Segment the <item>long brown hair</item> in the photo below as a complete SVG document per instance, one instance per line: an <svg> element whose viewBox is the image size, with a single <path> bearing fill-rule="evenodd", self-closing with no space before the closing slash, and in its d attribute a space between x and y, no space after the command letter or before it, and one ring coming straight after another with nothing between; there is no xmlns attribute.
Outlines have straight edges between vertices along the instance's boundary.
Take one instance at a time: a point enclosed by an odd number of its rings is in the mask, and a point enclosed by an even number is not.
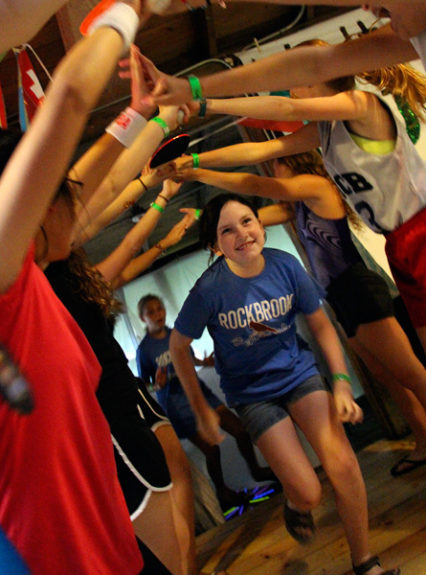
<svg viewBox="0 0 426 575"><path fill-rule="evenodd" d="M74 288L85 302L94 303L99 307L106 318L112 320L123 311L123 305L114 295L111 284L107 282L100 272L90 264L84 249L80 248L72 252L67 261L67 266L70 273Z"/></svg>
<svg viewBox="0 0 426 575"><path fill-rule="evenodd" d="M399 64L382 68L358 74L355 76L347 76L328 81L325 84L336 91L345 91L354 89L355 85L355 78L364 83L368 83L377 87L383 95L391 95L395 98L399 98L406 102L411 109L420 119L424 118L426 103L426 76L407 64ZM319 39L313 39L299 44L296 46L314 46L325 47L331 45L324 41Z"/></svg>

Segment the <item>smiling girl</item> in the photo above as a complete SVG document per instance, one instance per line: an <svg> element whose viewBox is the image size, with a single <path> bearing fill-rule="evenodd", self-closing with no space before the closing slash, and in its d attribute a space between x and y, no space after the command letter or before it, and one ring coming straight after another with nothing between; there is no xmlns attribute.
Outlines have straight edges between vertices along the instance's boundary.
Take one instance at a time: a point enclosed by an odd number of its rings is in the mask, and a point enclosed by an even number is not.
<svg viewBox="0 0 426 575"><path fill-rule="evenodd" d="M246 198L232 194L216 196L206 207L201 222L201 243L220 257L198 280L184 303L170 338L170 349L173 363L194 411L200 435L212 445L222 440L217 413L207 404L201 392L190 353L190 344L194 338L199 338L206 326L214 341L216 366L228 404L236 409L251 437L282 484L287 497L283 515L287 529L298 541L307 542L315 531L311 510L318 505L321 497L321 485L298 439L294 424L300 427L316 453L334 488L338 512L343 522L351 553L355 574L398 575L399 569L384 571L368 549L368 519L365 487L357 460L345 435L341 421L360 422L363 414L353 399L348 373L335 331L321 307L317 288L296 259L288 253L274 249L264 248L265 234L256 211ZM296 316L302 313L333 374L334 398L327 390L319 374L312 352L296 332Z"/></svg>

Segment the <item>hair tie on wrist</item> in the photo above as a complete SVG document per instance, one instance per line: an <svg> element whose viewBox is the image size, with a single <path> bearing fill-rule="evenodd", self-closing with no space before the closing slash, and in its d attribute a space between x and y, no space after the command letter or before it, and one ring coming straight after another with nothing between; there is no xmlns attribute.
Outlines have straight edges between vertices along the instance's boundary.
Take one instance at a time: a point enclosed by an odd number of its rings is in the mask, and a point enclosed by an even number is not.
<svg viewBox="0 0 426 575"><path fill-rule="evenodd" d="M193 75L189 75L188 79L190 86L193 101L194 100L202 100L203 98L202 89L201 84L199 78Z"/></svg>
<svg viewBox="0 0 426 575"><path fill-rule="evenodd" d="M198 168L200 164L199 155L197 153L193 153L191 154L193 161L193 166L191 166L195 169Z"/></svg>
<svg viewBox="0 0 426 575"><path fill-rule="evenodd" d="M148 191L148 189L144 182L143 181L140 175L137 179L141 184L144 190L144 191Z"/></svg>
<svg viewBox="0 0 426 575"><path fill-rule="evenodd" d="M167 124L161 117L157 116L153 118L150 121L157 123L162 129L164 133L165 138L166 137L170 134L170 130L168 125Z"/></svg>
<svg viewBox="0 0 426 575"><path fill-rule="evenodd" d="M169 201L169 198L166 197L160 193L159 192L158 197L159 197L163 199L166 203Z"/></svg>
<svg viewBox="0 0 426 575"><path fill-rule="evenodd" d="M202 210L200 209L195 209L195 211L194 216L196 220L199 220L201 216L202 212Z"/></svg>
<svg viewBox="0 0 426 575"><path fill-rule="evenodd" d="M347 383L351 383L351 379L350 378L347 374L341 373L334 373L332 376L333 381L343 380L349 382Z"/></svg>
<svg viewBox="0 0 426 575"><path fill-rule="evenodd" d="M161 213L164 213L164 208L158 204L154 202L151 202L150 207L156 210Z"/></svg>
<svg viewBox="0 0 426 575"><path fill-rule="evenodd" d="M201 117L205 117L207 108L207 103L206 99L202 98L204 99L200 100L200 104L198 116Z"/></svg>

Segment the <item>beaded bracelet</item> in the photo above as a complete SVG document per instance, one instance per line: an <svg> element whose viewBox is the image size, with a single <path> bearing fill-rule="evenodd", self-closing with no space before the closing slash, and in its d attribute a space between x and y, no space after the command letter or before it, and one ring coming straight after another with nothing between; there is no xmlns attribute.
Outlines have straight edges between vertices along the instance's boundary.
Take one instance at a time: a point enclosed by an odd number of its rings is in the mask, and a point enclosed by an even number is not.
<svg viewBox="0 0 426 575"><path fill-rule="evenodd" d="M351 383L351 379L350 378L347 374L341 373L334 373L332 376L333 381L343 380L349 382L347 383Z"/></svg>
<svg viewBox="0 0 426 575"><path fill-rule="evenodd" d="M200 164L199 155L196 153L192 153L191 155L193 159L193 166L191 166L195 169L198 168Z"/></svg>
<svg viewBox="0 0 426 575"><path fill-rule="evenodd" d="M203 98L202 89L201 84L199 78L193 75L189 75L188 79L190 86L193 101L194 100L202 100Z"/></svg>
<svg viewBox="0 0 426 575"><path fill-rule="evenodd" d="M162 129L164 133L165 138L166 137L170 134L170 130L168 125L167 124L161 117L157 116L153 118L150 121L156 122Z"/></svg>
<svg viewBox="0 0 426 575"><path fill-rule="evenodd" d="M164 213L164 208L158 204L154 202L151 202L150 207L156 210L161 213Z"/></svg>

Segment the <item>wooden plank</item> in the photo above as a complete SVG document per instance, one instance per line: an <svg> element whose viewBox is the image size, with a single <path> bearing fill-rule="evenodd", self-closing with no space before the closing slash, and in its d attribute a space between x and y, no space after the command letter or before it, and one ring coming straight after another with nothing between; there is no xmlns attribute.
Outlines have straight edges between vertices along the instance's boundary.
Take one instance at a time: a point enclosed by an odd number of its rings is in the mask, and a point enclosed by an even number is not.
<svg viewBox="0 0 426 575"><path fill-rule="evenodd" d="M282 575L285 570L285 575L349 575L351 571L349 552L342 525L336 510L331 486L320 470L324 493L322 502L314 512L318 532L313 542L307 546L301 546L290 537L283 526L282 511L284 496L280 494L244 515L197 538L197 545L200 561L206 571L226 569L230 575ZM410 441L401 440L396 442L380 441L370 446L358 454L366 482L369 498L371 551L379 554L386 566L401 565L404 575L421 575L426 572L425 540L426 520L426 468L421 468L401 478L393 478L389 472L389 467L410 445Z"/></svg>

